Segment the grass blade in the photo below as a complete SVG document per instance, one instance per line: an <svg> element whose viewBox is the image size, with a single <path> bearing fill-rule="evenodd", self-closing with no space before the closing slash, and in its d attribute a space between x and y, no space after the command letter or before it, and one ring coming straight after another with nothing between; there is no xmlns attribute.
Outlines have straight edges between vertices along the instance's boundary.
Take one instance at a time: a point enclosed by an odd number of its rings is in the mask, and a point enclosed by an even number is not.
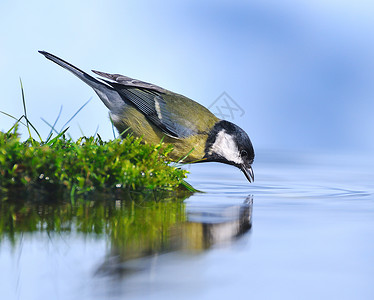
<svg viewBox="0 0 374 300"><path fill-rule="evenodd" d="M43 142L41 136L37 130L33 125L30 121L29 123L29 121L25 115L25 119L26 118L28 124L31 126L38 136L40 140L40 142Z"/></svg>
<svg viewBox="0 0 374 300"><path fill-rule="evenodd" d="M79 123L78 125L79 129L81 134L81 136L85 136L85 135Z"/></svg>
<svg viewBox="0 0 374 300"><path fill-rule="evenodd" d="M25 117L24 115L20 117L15 123L7 132L8 135L15 127L17 127L21 120L21 119Z"/></svg>
<svg viewBox="0 0 374 300"><path fill-rule="evenodd" d="M68 125L71 121L85 106L91 101L92 97L90 97L89 100L84 103L74 114L62 127L62 128L60 132L62 131L64 127Z"/></svg>
<svg viewBox="0 0 374 300"><path fill-rule="evenodd" d="M184 180L182 180L181 185L185 188L190 192L194 193L196 192L200 193L204 193L205 192L196 189L190 184Z"/></svg>
<svg viewBox="0 0 374 300"><path fill-rule="evenodd" d="M40 140L41 143L42 141L42 139L39 133L29 120L27 116L26 104L24 90L21 78L20 77L21 92L23 105L24 111L24 116L26 120L26 126L28 130L30 140L32 137L30 129L30 124L31 126L38 136Z"/></svg>
<svg viewBox="0 0 374 300"><path fill-rule="evenodd" d="M47 143L52 136L53 132L54 131L58 132L54 129L61 115L63 106L61 104L60 109L58 115L52 127L51 126L51 131L49 133L47 137L46 141ZM49 125L48 122L47 124Z"/></svg>
<svg viewBox="0 0 374 300"><path fill-rule="evenodd" d="M176 163L182 163L184 159L186 159L195 149L196 148L192 148L185 156L182 156L182 157L178 159Z"/></svg>
<svg viewBox="0 0 374 300"><path fill-rule="evenodd" d="M93 136L95 137L98 133L99 127L99 125L98 125L95 132Z"/></svg>
<svg viewBox="0 0 374 300"><path fill-rule="evenodd" d="M117 138L115 133L114 124L112 119L109 113L109 118L112 126L112 130L114 139L116 139Z"/></svg>
<svg viewBox="0 0 374 300"><path fill-rule="evenodd" d="M47 124L56 134L59 134L59 132L47 121L43 118L41 116L41 120Z"/></svg>
<svg viewBox="0 0 374 300"><path fill-rule="evenodd" d="M29 134L29 137L32 138L31 133L29 126L29 122L27 117L27 113L25 99L24 91L22 81L20 77L19 81L20 79L21 91L22 99L24 111L24 116L26 120L26 126L28 130Z"/></svg>
<svg viewBox="0 0 374 300"><path fill-rule="evenodd" d="M17 119L17 118L5 112L1 111L0 112L1 113L17 121L17 123L21 123L22 125L26 126L26 124L20 121L24 116L21 117Z"/></svg>
<svg viewBox="0 0 374 300"><path fill-rule="evenodd" d="M68 126L66 129L61 132L54 138L47 143L48 146L50 146L54 144L62 135L66 133L66 132L69 128Z"/></svg>

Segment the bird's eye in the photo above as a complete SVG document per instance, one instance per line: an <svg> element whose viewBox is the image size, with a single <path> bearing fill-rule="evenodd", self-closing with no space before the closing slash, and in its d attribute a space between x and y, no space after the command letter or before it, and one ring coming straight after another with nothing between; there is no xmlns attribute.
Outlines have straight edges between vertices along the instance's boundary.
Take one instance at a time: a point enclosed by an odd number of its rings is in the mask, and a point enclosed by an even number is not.
<svg viewBox="0 0 374 300"><path fill-rule="evenodd" d="M245 150L241 150L240 154L241 154L242 157L247 157L248 155L247 151Z"/></svg>

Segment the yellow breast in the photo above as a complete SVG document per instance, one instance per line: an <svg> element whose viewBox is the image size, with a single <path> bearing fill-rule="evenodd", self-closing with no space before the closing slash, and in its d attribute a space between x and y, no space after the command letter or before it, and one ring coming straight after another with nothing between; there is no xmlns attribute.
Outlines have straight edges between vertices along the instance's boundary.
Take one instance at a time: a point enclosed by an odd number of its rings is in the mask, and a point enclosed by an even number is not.
<svg viewBox="0 0 374 300"><path fill-rule="evenodd" d="M142 137L146 143L157 144L161 141L162 137L164 143L173 145L173 150L169 156L173 161L177 161L184 157L189 153L190 153L184 162L192 162L203 159L205 152L205 144L208 137L208 132L214 124L214 122L210 128L207 128L207 132L202 133L190 136L186 138L175 138L165 135L159 128L149 121L143 114L133 107L127 107L121 116L111 114L111 118L115 126L120 133L124 132L126 129L130 128L130 132L137 137ZM129 134L129 131L125 132Z"/></svg>

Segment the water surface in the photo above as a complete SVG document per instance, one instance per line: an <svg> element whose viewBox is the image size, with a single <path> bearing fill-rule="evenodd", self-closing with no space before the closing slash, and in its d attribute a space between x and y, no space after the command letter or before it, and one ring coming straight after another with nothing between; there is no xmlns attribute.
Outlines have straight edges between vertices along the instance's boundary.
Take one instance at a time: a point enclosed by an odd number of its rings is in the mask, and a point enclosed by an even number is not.
<svg viewBox="0 0 374 300"><path fill-rule="evenodd" d="M374 190L373 161L370 156L347 155L326 155L271 152L259 152L254 167L256 179L254 184L249 184L241 172L232 167L219 164L204 164L188 167L191 173L188 181L196 188L203 191L185 199L172 195L161 197L154 195L121 195L72 204L61 201L48 201L35 199L25 205L23 199L4 202L1 207L1 218L11 217L13 221L1 220L0 255L0 278L2 299L203 299L280 299L374 299L374 289Z"/></svg>

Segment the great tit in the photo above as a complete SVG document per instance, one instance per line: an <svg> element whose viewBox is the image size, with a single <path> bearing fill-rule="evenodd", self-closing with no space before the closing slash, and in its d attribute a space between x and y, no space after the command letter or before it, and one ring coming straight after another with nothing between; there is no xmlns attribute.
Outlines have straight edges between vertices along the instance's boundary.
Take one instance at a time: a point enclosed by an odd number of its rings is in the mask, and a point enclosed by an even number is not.
<svg viewBox="0 0 374 300"><path fill-rule="evenodd" d="M252 165L254 158L254 150L250 139L244 130L229 121L219 119L206 108L198 103L182 95L167 90L152 84L117 74L110 74L92 70L96 74L103 78L95 78L56 56L44 51L38 51L45 57L71 72L92 88L110 111L110 118L120 134L129 128L135 137L143 137L144 142L158 144L163 137L164 144L172 144L174 149L170 155L171 160L177 161L185 156L184 163L199 162L219 162L235 166L242 170L249 182L254 180Z"/></svg>

